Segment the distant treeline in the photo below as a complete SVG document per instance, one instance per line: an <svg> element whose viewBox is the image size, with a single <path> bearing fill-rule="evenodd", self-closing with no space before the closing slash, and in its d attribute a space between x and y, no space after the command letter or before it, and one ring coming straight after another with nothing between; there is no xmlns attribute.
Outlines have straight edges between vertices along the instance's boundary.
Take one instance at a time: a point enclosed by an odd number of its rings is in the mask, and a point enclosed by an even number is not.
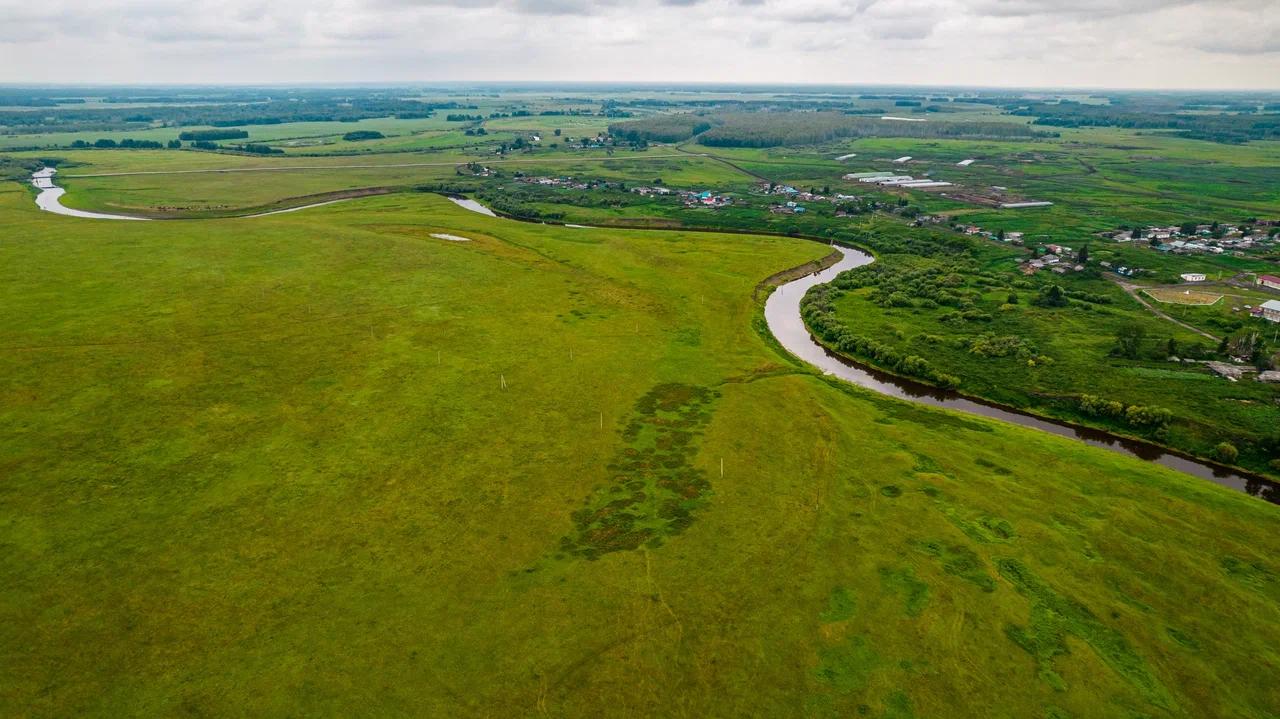
<svg viewBox="0 0 1280 719"><path fill-rule="evenodd" d="M274 148L264 144L250 143L241 145L225 146L206 140L200 140L191 143L191 147L195 149L214 151L227 151L261 155L278 154L285 154L282 149Z"/></svg>
<svg viewBox="0 0 1280 719"><path fill-rule="evenodd" d="M813 144L848 138L875 137L995 139L1049 137L1053 133L1039 132L1020 124L1000 122L948 122L904 123L831 112L727 113L717 117L717 125L700 136L699 140L703 145L725 147L764 147Z"/></svg>
<svg viewBox="0 0 1280 719"><path fill-rule="evenodd" d="M1242 143L1254 140L1280 139L1280 118L1247 114L1181 114L1150 112L1113 105L1089 105L1072 103L1037 104L1015 110L1012 114L1023 116L1035 117L1034 124L1044 126L1077 128L1088 127L1113 127L1135 129L1172 130L1176 136L1223 143Z"/></svg>
<svg viewBox="0 0 1280 719"><path fill-rule="evenodd" d="M74 140L69 147L80 149L92 147L103 149L123 148L128 149L161 149L166 146L158 141L130 139L128 138L118 141L106 138L97 140L92 143L84 140Z"/></svg>
<svg viewBox="0 0 1280 719"><path fill-rule="evenodd" d="M683 141L711 129L712 123L706 118L692 113L657 115L629 122L611 124L608 128L609 134L629 142L645 141L673 143Z"/></svg>
<svg viewBox="0 0 1280 719"><path fill-rule="evenodd" d="M40 112L21 110L0 111L0 123L8 134L102 131L127 131L162 126L174 127L200 125L219 127L280 124L295 122L354 122L364 119L393 116L407 118L431 117L436 110L469 108L454 102L425 102L380 96L360 97L318 95L294 99L280 99L244 104L168 104L142 108L105 107L101 106L56 107ZM11 99L0 95L0 105Z"/></svg>
<svg viewBox="0 0 1280 719"><path fill-rule="evenodd" d="M212 141L249 138L249 133L244 130L220 130L198 130L186 131L179 134L179 139L183 141Z"/></svg>
<svg viewBox="0 0 1280 719"><path fill-rule="evenodd" d="M1034 130L1025 125L1001 122L952 122L904 123L857 116L850 113L829 112L774 112L730 113L708 116L689 114L659 115L631 122L613 124L609 128L610 133L621 139L667 142L680 142L696 136L701 144L722 147L765 147L814 144L855 137L957 138L988 139L1050 137L1053 133Z"/></svg>
<svg viewBox="0 0 1280 719"><path fill-rule="evenodd" d="M65 105L84 104L85 100L81 98L60 98L38 97L26 97L8 96L6 97L0 97L0 105L16 107L56 107L60 105Z"/></svg>
<svg viewBox="0 0 1280 719"><path fill-rule="evenodd" d="M224 103L228 102L243 103L251 103L270 102L271 96L263 94L246 94L220 95L201 94L193 95L163 94L140 94L136 95L115 95L102 98L102 103L113 104L163 104Z"/></svg>

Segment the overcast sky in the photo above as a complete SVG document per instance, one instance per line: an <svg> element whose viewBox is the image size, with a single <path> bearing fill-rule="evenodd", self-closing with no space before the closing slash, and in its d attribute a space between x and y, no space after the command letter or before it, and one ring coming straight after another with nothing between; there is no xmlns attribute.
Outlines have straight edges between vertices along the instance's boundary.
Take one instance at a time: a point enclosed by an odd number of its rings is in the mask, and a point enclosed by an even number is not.
<svg viewBox="0 0 1280 719"><path fill-rule="evenodd" d="M461 80L791 82L1189 88L1280 88L1280 0L222 0L212 3L172 0L0 0L0 82L71 83L235 83L428 81Z"/></svg>

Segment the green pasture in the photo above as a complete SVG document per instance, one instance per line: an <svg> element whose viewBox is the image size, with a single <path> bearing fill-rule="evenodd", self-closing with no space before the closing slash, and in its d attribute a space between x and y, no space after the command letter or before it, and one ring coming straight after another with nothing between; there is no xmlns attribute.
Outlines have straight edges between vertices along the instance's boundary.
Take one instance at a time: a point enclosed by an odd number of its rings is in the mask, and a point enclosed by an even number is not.
<svg viewBox="0 0 1280 719"><path fill-rule="evenodd" d="M800 240L700 233L581 230L484 218L428 194L392 195L255 220L134 223L78 220L35 211L27 189L10 182L0 192L5 238L0 244L0 495L0 702L11 716L225 715L1120 717L1269 716L1280 702L1273 675L1280 671L1280 517L1273 506L1210 483L1054 436L894 401L821 378L788 360L762 333L753 290L764 276L825 255L825 246Z"/></svg>

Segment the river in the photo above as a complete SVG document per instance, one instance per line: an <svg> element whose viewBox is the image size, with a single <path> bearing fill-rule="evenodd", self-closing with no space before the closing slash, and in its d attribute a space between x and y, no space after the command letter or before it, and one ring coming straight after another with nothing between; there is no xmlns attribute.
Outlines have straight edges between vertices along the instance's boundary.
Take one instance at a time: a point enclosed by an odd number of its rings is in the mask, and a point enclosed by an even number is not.
<svg viewBox="0 0 1280 719"><path fill-rule="evenodd" d="M827 374L885 395L934 407L940 407L1004 421L1081 441L1088 445L1121 453L1193 475L1280 504L1280 486L1268 480L1242 475L1228 469L1175 454L1154 444L1117 437L1104 431L1061 423L965 397L957 393L914 382L852 362L827 350L811 336L800 315L800 302L811 287L832 281L839 273L875 262L870 255L856 250L836 247L843 255L842 259L830 268L787 283L777 288L767 301L765 311L766 324L777 339L788 351Z"/></svg>
<svg viewBox="0 0 1280 719"><path fill-rule="evenodd" d="M40 209L62 215L87 219L96 219L138 221L148 220L147 218L89 212L67 207L61 204L61 197L66 193L65 189L57 186L53 180L53 176L56 172L56 168L47 167L33 173L31 183L40 191L36 198L36 204Z"/></svg>
<svg viewBox="0 0 1280 719"><path fill-rule="evenodd" d="M829 351L812 338L800 316L800 302L811 287L832 281L839 273L875 262L871 255L857 250L832 246L843 255L837 263L826 269L781 285L770 295L765 308L766 323L781 345L797 357L827 374L888 396L929 406L938 407L1008 422L1080 441L1091 446L1121 453L1179 471L1280 504L1280 485L1269 480L1240 474L1226 468L1179 455L1153 444L1114 436L1104 431L1065 424L961 396L957 393L921 384L858 364ZM143 220L147 218L85 212L65 207L58 201L65 191L52 183L55 168L46 168L32 175L32 183L41 191L36 200L41 209L72 217L120 220ZM461 207L491 217L498 217L492 210L473 199L451 195L450 200ZM330 201L251 216L266 216L334 203Z"/></svg>
<svg viewBox="0 0 1280 719"><path fill-rule="evenodd" d="M33 173L31 180L32 185L40 190L36 198L36 204L40 209L61 215L78 218L135 221L145 221L153 218L99 213L79 210L67 207L60 202L67 190L56 185L53 179L56 169L50 166ZM283 214L339 203L355 198L341 198L253 214L236 216L236 219L246 219ZM483 212L489 212L487 208L483 208Z"/></svg>

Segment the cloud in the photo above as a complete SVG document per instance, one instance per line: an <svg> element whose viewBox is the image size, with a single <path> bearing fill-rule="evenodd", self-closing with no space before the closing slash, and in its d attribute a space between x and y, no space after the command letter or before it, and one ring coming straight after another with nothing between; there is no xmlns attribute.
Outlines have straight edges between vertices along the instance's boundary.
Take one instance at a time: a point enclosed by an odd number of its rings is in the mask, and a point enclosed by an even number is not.
<svg viewBox="0 0 1280 719"><path fill-rule="evenodd" d="M1042 16L1111 17L1148 13L1174 7L1195 4L1198 0L1075 0L1069 3L1058 0L979 0L973 4L972 9L977 14L1011 17Z"/></svg>
<svg viewBox="0 0 1280 719"><path fill-rule="evenodd" d="M491 80L691 80L695 81L1134 86L1274 86L1280 83L1280 0L873 0L220 0L216 12L186 0L0 0L0 82L190 82L193 77L212 82L307 82Z"/></svg>

